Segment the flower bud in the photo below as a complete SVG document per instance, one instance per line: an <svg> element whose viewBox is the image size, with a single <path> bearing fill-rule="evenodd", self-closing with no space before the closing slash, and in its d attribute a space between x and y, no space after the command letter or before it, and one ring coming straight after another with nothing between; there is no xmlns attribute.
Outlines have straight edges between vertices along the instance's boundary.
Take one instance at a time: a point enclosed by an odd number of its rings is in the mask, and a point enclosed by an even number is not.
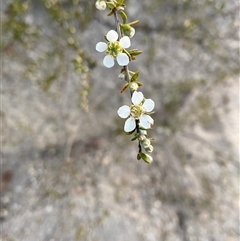
<svg viewBox="0 0 240 241"><path fill-rule="evenodd" d="M103 0L97 0L95 4L95 7L99 10L101 11L106 9L106 2Z"/></svg>
<svg viewBox="0 0 240 241"><path fill-rule="evenodd" d="M125 74L121 73L118 75L118 77L119 79L124 80L125 78Z"/></svg>
<svg viewBox="0 0 240 241"><path fill-rule="evenodd" d="M146 154L145 155L144 161L150 164L152 163L153 159L150 155Z"/></svg>
<svg viewBox="0 0 240 241"><path fill-rule="evenodd" d="M149 139L145 139L143 142L143 146L145 149L150 148L148 147L152 144L151 143Z"/></svg>
<svg viewBox="0 0 240 241"><path fill-rule="evenodd" d="M137 83L134 82L130 82L129 85L130 90L132 91L136 91L138 88L139 87Z"/></svg>
<svg viewBox="0 0 240 241"><path fill-rule="evenodd" d="M121 24L122 32L123 30L124 35L129 36L131 39L135 34L135 29L128 24Z"/></svg>
<svg viewBox="0 0 240 241"><path fill-rule="evenodd" d="M124 11L124 7L123 6L119 6L115 8L119 11L123 10L121 11Z"/></svg>
<svg viewBox="0 0 240 241"><path fill-rule="evenodd" d="M144 135L140 135L139 137L139 141L141 141L141 142L145 140L146 138L146 136Z"/></svg>
<svg viewBox="0 0 240 241"><path fill-rule="evenodd" d="M145 130L140 130L141 135L147 135L147 131Z"/></svg>
<svg viewBox="0 0 240 241"><path fill-rule="evenodd" d="M153 152L154 149L152 145L150 145L146 148L144 149L149 153Z"/></svg>
<svg viewBox="0 0 240 241"><path fill-rule="evenodd" d="M135 29L132 27L130 27L130 31L129 36L131 39L135 34Z"/></svg>

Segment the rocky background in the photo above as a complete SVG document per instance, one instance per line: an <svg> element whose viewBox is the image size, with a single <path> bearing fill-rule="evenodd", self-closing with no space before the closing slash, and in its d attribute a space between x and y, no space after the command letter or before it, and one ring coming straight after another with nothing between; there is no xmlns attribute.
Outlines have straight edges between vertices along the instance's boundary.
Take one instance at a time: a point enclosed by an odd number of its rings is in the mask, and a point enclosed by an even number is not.
<svg viewBox="0 0 240 241"><path fill-rule="evenodd" d="M132 40L132 47L143 50L143 54L130 64L130 68L135 71L139 70L145 96L155 101L154 128L150 133L154 140L153 164L149 165L136 159L138 144L123 132L124 121L118 117L116 111L121 105L131 103L128 93L119 94L124 83L118 79L119 66L107 70L102 63L103 55L95 51L95 46L110 29L114 29L114 19L95 9L95 1L78 0L66 1L40 0L22 2L16 1L3 1L1 10L2 32L2 104L1 109L2 143L0 203L1 241L211 241L239 241L239 147L238 104L239 52L239 1L198 1L150 0L146 1L128 0L126 9L130 20L140 19L135 36Z"/></svg>

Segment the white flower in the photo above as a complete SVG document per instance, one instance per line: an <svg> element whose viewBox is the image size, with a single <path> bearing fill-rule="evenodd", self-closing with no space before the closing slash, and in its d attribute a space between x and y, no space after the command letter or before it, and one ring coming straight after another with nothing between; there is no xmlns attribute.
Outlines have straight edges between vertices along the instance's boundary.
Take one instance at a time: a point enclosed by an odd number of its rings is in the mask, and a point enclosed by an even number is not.
<svg viewBox="0 0 240 241"><path fill-rule="evenodd" d="M95 6L98 10L102 10L101 11L106 9L106 2L103 0L97 0L95 4Z"/></svg>
<svg viewBox="0 0 240 241"><path fill-rule="evenodd" d="M106 37L109 42L108 43L102 42L97 43L96 48L97 52L103 52L105 51L107 55L105 56L103 60L103 64L108 68L110 68L114 66L114 60L115 58L120 66L124 66L128 65L129 62L129 58L127 54L123 52L123 49L128 48L131 46L130 38L127 36L122 37L118 42L118 34L115 30L111 30L107 33Z"/></svg>
<svg viewBox="0 0 240 241"><path fill-rule="evenodd" d="M145 129L147 129L151 128L154 123L154 121L150 116L148 113L152 111L154 108L155 104L153 100L149 99L144 99L142 92L140 92L134 91L131 99L133 104L133 105L130 106L124 105L118 109L117 114L122 118L129 118L125 121L124 130L125 132L129 132L133 131L136 127L136 120L139 120L139 125Z"/></svg>

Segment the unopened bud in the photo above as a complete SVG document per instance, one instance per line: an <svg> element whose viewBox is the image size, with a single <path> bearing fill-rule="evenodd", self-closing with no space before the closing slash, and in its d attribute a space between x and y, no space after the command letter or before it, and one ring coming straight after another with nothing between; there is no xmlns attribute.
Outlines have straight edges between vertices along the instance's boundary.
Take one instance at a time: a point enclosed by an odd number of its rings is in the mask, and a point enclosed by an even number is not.
<svg viewBox="0 0 240 241"><path fill-rule="evenodd" d="M153 159L150 155L146 154L145 153L146 157L144 160L146 162L150 164L151 162L152 164Z"/></svg>
<svg viewBox="0 0 240 241"><path fill-rule="evenodd" d="M95 4L95 6L98 10L102 11L106 9L106 2L103 0L97 0Z"/></svg>
<svg viewBox="0 0 240 241"><path fill-rule="evenodd" d="M142 130L141 128L140 133L143 135L147 135L147 131L146 130Z"/></svg>
<svg viewBox="0 0 240 241"><path fill-rule="evenodd" d="M125 78L125 74L121 73L118 75L118 77L119 79L124 80Z"/></svg>
<svg viewBox="0 0 240 241"><path fill-rule="evenodd" d="M146 138L146 136L144 135L140 135L139 137L139 141L141 141L141 142L145 140Z"/></svg>
<svg viewBox="0 0 240 241"><path fill-rule="evenodd" d="M149 139L145 139L143 142L143 146L146 150L151 144L151 143Z"/></svg>
<svg viewBox="0 0 240 241"><path fill-rule="evenodd" d="M129 87L131 91L135 91L139 88L138 84L134 82L130 82L129 85Z"/></svg>
<svg viewBox="0 0 240 241"><path fill-rule="evenodd" d="M135 29L132 27L130 27L130 31L129 36L131 39L135 34Z"/></svg>
<svg viewBox="0 0 240 241"><path fill-rule="evenodd" d="M154 149L152 145L150 145L146 148L144 149L149 153L153 152Z"/></svg>
<svg viewBox="0 0 240 241"><path fill-rule="evenodd" d="M135 35L135 29L128 24L121 24L121 27L123 31L124 35L125 35L131 38Z"/></svg>

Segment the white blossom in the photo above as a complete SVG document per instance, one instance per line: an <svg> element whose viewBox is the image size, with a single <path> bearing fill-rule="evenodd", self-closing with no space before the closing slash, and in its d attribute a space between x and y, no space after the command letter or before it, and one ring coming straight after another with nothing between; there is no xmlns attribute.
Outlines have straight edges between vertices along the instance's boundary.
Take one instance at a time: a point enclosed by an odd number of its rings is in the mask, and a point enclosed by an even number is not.
<svg viewBox="0 0 240 241"><path fill-rule="evenodd" d="M111 30L107 33L106 37L108 41L108 43L102 42L97 43L96 46L96 50L99 52L106 52L106 55L103 60L103 64L108 68L110 68L114 66L114 60L116 59L118 63L120 66L124 66L128 65L129 61L129 58L127 54L123 52L124 49L129 48L131 44L130 40L131 39L127 36L122 37L118 42L118 34L115 30Z"/></svg>
<svg viewBox="0 0 240 241"><path fill-rule="evenodd" d="M124 125L124 130L125 132L129 132L133 131L136 127L136 120L139 120L139 125L145 129L147 129L151 128L154 123L154 121L149 114L154 108L155 104L153 100L149 99L144 99L142 92L133 91L132 98L131 98L133 105L130 106L124 105L119 108L117 112L120 117L123 118L127 118Z"/></svg>

